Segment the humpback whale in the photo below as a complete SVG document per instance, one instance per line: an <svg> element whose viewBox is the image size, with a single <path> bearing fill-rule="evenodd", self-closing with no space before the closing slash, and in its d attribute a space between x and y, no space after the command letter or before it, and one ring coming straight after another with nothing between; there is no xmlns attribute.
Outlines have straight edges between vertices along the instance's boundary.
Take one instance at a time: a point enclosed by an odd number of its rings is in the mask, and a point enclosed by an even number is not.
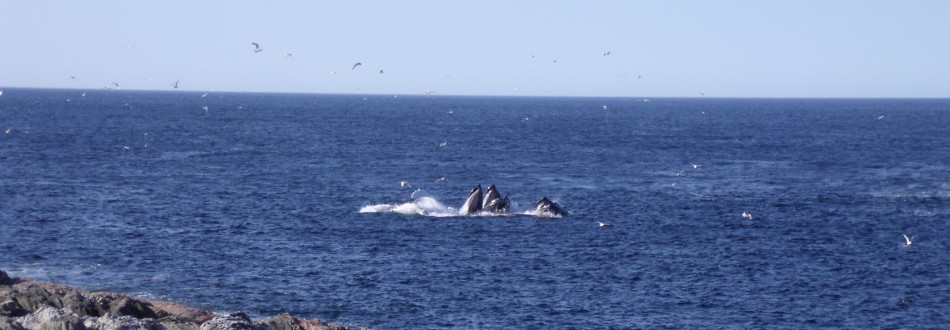
<svg viewBox="0 0 950 330"><path fill-rule="evenodd" d="M471 190L470 194L463 205L459 210L459 214L466 215L474 214L481 211L483 199L481 186L480 184Z"/></svg>
<svg viewBox="0 0 950 330"><path fill-rule="evenodd" d="M542 197L535 205L535 209L538 215L547 216L555 216L559 217L567 214L568 213L564 210L554 202L550 200L546 197Z"/></svg>
<svg viewBox="0 0 950 330"><path fill-rule="evenodd" d="M491 185L488 189L483 200L482 209L483 211L495 213L503 213L507 212L510 201L508 197L502 198L500 194L496 189L495 185Z"/></svg>

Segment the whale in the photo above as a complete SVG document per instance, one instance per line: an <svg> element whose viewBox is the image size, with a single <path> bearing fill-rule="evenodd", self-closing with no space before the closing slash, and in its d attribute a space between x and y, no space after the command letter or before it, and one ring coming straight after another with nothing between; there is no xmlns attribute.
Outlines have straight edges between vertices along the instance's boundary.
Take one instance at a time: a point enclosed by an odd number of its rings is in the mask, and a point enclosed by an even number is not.
<svg viewBox="0 0 950 330"><path fill-rule="evenodd" d="M460 215L469 215L477 213L482 210L483 202L482 189L480 184L471 190L470 194L463 205L459 210Z"/></svg>
<svg viewBox="0 0 950 330"><path fill-rule="evenodd" d="M510 204L510 201L508 197L502 198L495 185L491 185L488 189L483 200L482 211L486 212L497 213L506 213Z"/></svg>
<svg viewBox="0 0 950 330"><path fill-rule="evenodd" d="M539 216L561 217L568 213L556 203L552 201L546 197L542 197L539 201L535 203L535 210Z"/></svg>

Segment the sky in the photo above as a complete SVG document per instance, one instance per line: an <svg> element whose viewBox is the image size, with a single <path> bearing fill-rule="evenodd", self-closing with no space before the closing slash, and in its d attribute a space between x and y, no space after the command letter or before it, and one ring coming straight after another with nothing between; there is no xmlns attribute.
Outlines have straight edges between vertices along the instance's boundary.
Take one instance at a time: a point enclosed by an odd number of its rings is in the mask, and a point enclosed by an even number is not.
<svg viewBox="0 0 950 330"><path fill-rule="evenodd" d="M378 94L556 96L680 97L950 97L950 1L814 1L701 1L223 1L87 1L67 0L31 1L0 0L0 87L102 89L116 83L121 89L141 90ZM252 41L263 49L255 53Z"/></svg>

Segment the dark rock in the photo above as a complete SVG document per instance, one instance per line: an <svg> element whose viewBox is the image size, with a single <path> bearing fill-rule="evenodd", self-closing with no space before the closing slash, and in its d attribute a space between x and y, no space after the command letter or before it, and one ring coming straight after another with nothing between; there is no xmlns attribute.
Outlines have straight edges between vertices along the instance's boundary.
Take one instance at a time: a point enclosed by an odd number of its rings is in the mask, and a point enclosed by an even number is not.
<svg viewBox="0 0 950 330"><path fill-rule="evenodd" d="M16 297L11 297L11 298L0 303L0 316L16 317L23 316L30 312L21 307L17 301Z"/></svg>
<svg viewBox="0 0 950 330"><path fill-rule="evenodd" d="M18 322L17 322L12 318L1 316L0 317L0 330L27 330Z"/></svg>
<svg viewBox="0 0 950 330"><path fill-rule="evenodd" d="M279 315L270 317L260 321L259 324L266 326L270 329L277 330L303 330L303 328L298 324L298 320L287 313L284 313Z"/></svg>
<svg viewBox="0 0 950 330"><path fill-rule="evenodd" d="M0 270L0 285L12 285L13 281L4 270Z"/></svg>

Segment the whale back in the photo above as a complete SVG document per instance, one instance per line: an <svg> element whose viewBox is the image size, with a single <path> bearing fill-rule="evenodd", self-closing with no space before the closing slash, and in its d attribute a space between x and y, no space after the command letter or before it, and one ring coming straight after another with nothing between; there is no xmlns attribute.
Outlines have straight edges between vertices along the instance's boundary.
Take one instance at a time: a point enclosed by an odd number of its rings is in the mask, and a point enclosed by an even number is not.
<svg viewBox="0 0 950 330"><path fill-rule="evenodd" d="M546 197L542 197L535 205L535 209L538 214L556 216L563 216L567 214L567 212L554 202Z"/></svg>

